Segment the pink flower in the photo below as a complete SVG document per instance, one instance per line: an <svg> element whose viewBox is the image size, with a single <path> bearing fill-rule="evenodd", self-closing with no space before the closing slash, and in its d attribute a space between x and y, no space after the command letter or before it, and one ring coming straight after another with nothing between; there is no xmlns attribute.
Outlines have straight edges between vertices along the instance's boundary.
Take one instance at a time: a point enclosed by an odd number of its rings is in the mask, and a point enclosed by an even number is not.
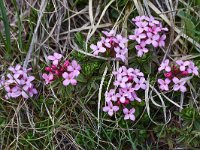
<svg viewBox="0 0 200 150"><path fill-rule="evenodd" d="M180 67L180 71L185 71L187 66L191 65L190 64L190 62L189 61L185 61L185 62L181 60L177 60L176 62L179 66Z"/></svg>
<svg viewBox="0 0 200 150"><path fill-rule="evenodd" d="M117 98L119 98L119 100L121 103L125 103L126 99L126 95L127 97L126 93L124 93L120 88L119 93L116 93Z"/></svg>
<svg viewBox="0 0 200 150"><path fill-rule="evenodd" d="M118 48L120 47L115 47L114 49L116 53L116 58L118 58L122 60L124 62L126 60L126 56L125 55L128 51L128 49L127 48L123 49Z"/></svg>
<svg viewBox="0 0 200 150"><path fill-rule="evenodd" d="M188 73L191 73L197 76L198 76L199 72L198 71L198 67L196 66L195 65L191 60L190 63L190 64L187 70Z"/></svg>
<svg viewBox="0 0 200 150"><path fill-rule="evenodd" d="M113 101L117 101L117 98L115 93L115 89L110 89L110 91L105 93L105 96L106 102Z"/></svg>
<svg viewBox="0 0 200 150"><path fill-rule="evenodd" d="M140 57L145 53L149 52L147 51L149 50L145 47L146 45L146 43L145 42L141 42L140 45L136 45L135 47L137 51L137 56Z"/></svg>
<svg viewBox="0 0 200 150"><path fill-rule="evenodd" d="M133 121L135 121L135 115L134 117L135 109L133 108L129 110L126 108L125 109L124 107L123 112L125 115L124 120L128 120L129 119Z"/></svg>
<svg viewBox="0 0 200 150"><path fill-rule="evenodd" d="M139 78L141 79L135 78L133 79L136 84L135 85L135 90L139 90L140 88L144 90L146 89L145 78L143 77Z"/></svg>
<svg viewBox="0 0 200 150"><path fill-rule="evenodd" d="M159 38L158 43L159 47L165 47L165 43L166 35L164 34Z"/></svg>
<svg viewBox="0 0 200 150"><path fill-rule="evenodd" d="M125 45L128 41L128 39L124 37L121 37L123 36L119 34L117 35L116 36L116 43L118 43L121 48L124 49L126 48L126 45Z"/></svg>
<svg viewBox="0 0 200 150"><path fill-rule="evenodd" d="M72 72L76 78L80 73L81 68L80 65L76 62L78 61L72 60L71 65L67 66L67 71Z"/></svg>
<svg viewBox="0 0 200 150"><path fill-rule="evenodd" d="M22 91L22 93L21 93L23 97L27 99L28 97L29 99L29 95L31 97L35 94L37 94L37 90L34 88L33 84L30 84L23 86Z"/></svg>
<svg viewBox="0 0 200 150"><path fill-rule="evenodd" d="M123 78L123 76L119 74L120 75L117 75L116 81L114 83L115 86L119 86L123 88L127 87L126 86L126 82L128 81L128 79L125 75Z"/></svg>
<svg viewBox="0 0 200 150"><path fill-rule="evenodd" d="M103 47L102 42L98 41L100 42L97 42L97 45L92 44L91 46L90 44L90 47L93 51L93 53L95 56L99 54L97 53L102 53L106 52L106 48Z"/></svg>
<svg viewBox="0 0 200 150"><path fill-rule="evenodd" d="M108 37L110 37L115 36L116 32L115 30L110 30L109 32L107 31L102 31L102 33Z"/></svg>
<svg viewBox="0 0 200 150"><path fill-rule="evenodd" d="M11 88L8 86L6 86L5 89L7 91L7 95L6 93L5 98L7 99L11 97L12 98L16 98L20 96L21 94L21 89L17 86L15 86Z"/></svg>
<svg viewBox="0 0 200 150"><path fill-rule="evenodd" d="M159 85L160 83L159 88L164 91L169 91L169 85L171 81L167 78L165 80L161 79L158 79L158 80Z"/></svg>
<svg viewBox="0 0 200 150"><path fill-rule="evenodd" d="M159 34L154 35L150 32L147 32L147 37L149 38L145 41L147 45L148 44L152 44L154 47L158 47L158 41L160 37Z"/></svg>
<svg viewBox="0 0 200 150"><path fill-rule="evenodd" d="M59 61L63 56L62 55L58 53L54 53L54 54L47 57L49 60L53 61L53 63L56 67L57 66Z"/></svg>
<svg viewBox="0 0 200 150"><path fill-rule="evenodd" d="M135 34L133 35L129 35L129 39L131 40L135 40L140 44L142 39L145 39L146 38L146 34L142 33L139 32L137 28L135 31Z"/></svg>
<svg viewBox="0 0 200 150"><path fill-rule="evenodd" d="M149 27L147 26L148 24L149 23L145 21L141 22L143 21L139 22L134 23L137 25L138 28L139 26L138 31L140 33L142 33L144 31L148 31Z"/></svg>
<svg viewBox="0 0 200 150"><path fill-rule="evenodd" d="M177 77L174 77L173 80L174 84L173 89L174 91L178 91L178 90L182 92L186 92L186 85L185 87L186 80L183 78L179 80Z"/></svg>
<svg viewBox="0 0 200 150"><path fill-rule="evenodd" d="M66 80L63 81L63 85L66 86L70 84L75 85L77 84L77 82L74 78L74 74L73 73L69 73L65 72L62 74L62 77Z"/></svg>
<svg viewBox="0 0 200 150"><path fill-rule="evenodd" d="M53 74L51 72L48 76L45 72L42 76L43 80L44 78L47 85L48 84L52 82L53 78Z"/></svg>
<svg viewBox="0 0 200 150"><path fill-rule="evenodd" d="M120 109L119 108L118 106L113 106L112 102L110 100L107 104L109 105L104 107L103 106L103 110L104 112L108 112L109 117L110 116L113 116L114 112L116 112Z"/></svg>
<svg viewBox="0 0 200 150"><path fill-rule="evenodd" d="M171 71L171 67L169 65L169 60L167 59L163 61L158 69L160 71L164 70L168 72L169 72Z"/></svg>

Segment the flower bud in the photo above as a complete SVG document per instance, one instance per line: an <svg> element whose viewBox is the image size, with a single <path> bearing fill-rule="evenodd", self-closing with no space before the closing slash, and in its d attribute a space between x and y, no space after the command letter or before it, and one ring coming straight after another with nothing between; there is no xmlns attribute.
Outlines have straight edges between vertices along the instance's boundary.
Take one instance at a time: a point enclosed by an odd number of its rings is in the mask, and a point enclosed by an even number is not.
<svg viewBox="0 0 200 150"><path fill-rule="evenodd" d="M64 69L65 68L70 64L69 60L66 60L63 65Z"/></svg>
<svg viewBox="0 0 200 150"><path fill-rule="evenodd" d="M54 65L53 65L50 67L54 70L56 70L58 68Z"/></svg>
<svg viewBox="0 0 200 150"><path fill-rule="evenodd" d="M126 99L124 104L126 104L126 105L130 103L131 102L127 99Z"/></svg>
<svg viewBox="0 0 200 150"><path fill-rule="evenodd" d="M45 71L50 72L52 71L50 67L45 67Z"/></svg>
<svg viewBox="0 0 200 150"><path fill-rule="evenodd" d="M164 76L167 78L172 78L172 72L167 72L169 73L164 73Z"/></svg>
<svg viewBox="0 0 200 150"><path fill-rule="evenodd" d="M180 73L184 76L187 76L189 74L188 71L183 71Z"/></svg>

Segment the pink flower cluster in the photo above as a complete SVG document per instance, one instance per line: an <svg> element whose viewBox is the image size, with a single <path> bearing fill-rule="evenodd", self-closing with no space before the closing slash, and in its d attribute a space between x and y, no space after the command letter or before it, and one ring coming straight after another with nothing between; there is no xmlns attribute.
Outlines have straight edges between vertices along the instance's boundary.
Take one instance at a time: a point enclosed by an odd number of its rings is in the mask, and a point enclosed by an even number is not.
<svg viewBox="0 0 200 150"><path fill-rule="evenodd" d="M36 78L33 76L29 76L28 73L31 69L32 68L26 69L22 67L22 66L18 64L18 65L14 66L16 67L11 66L7 69L10 71L6 76L2 76L1 80L0 81L0 85L2 88L3 86L6 92L7 92L5 96L6 99L12 98L16 98L20 96L21 96L26 99L33 96L35 94L37 94L37 90L35 88L33 83L31 82Z"/></svg>
<svg viewBox="0 0 200 150"><path fill-rule="evenodd" d="M149 46L152 46L156 48L159 47L163 47L165 46L165 42L166 36L164 33L164 31L168 31L168 29L163 27L161 23L153 17L141 16L137 16L137 17L132 19L132 20L135 24L137 26L134 32L134 35L130 35L128 39L133 40L137 42L137 44L135 47L137 51L137 56L140 57L142 56L149 51Z"/></svg>
<svg viewBox="0 0 200 150"><path fill-rule="evenodd" d="M127 109L133 106L131 106L131 102L135 101L141 102L141 99L138 97L136 92L141 89L144 90L146 89L146 81L144 77L144 74L137 69L129 68L127 69L124 65L117 70L118 71L113 72L115 79L114 83L113 83L115 87L114 89L110 89L109 91L105 93L106 106L104 108L103 106L103 111L106 112L111 116L121 108L123 109L124 117L125 120L130 119L134 122L135 118L134 114L135 110L134 108L130 109Z"/></svg>
<svg viewBox="0 0 200 150"><path fill-rule="evenodd" d="M124 62L126 59L125 55L128 51L126 44L128 42L127 38L123 37L119 34L116 35L116 31L115 30L111 30L110 32L105 31L101 32L105 35L105 37L101 37L101 40L97 42L97 44L96 45L92 44L91 43L90 47L93 51L94 56L95 55L98 55L100 53L108 53L111 55L109 56L116 57L118 59L122 60Z"/></svg>
<svg viewBox="0 0 200 150"><path fill-rule="evenodd" d="M174 63L169 63L171 62L167 59L164 61L163 61L158 69L159 72L163 71L164 79L158 79L159 86L160 90L165 91L169 91L170 87L172 87L174 91L178 91L185 92L187 91L186 86L187 77L194 75L198 76L199 75L198 68L192 61L187 61L177 60L174 65Z"/></svg>
<svg viewBox="0 0 200 150"><path fill-rule="evenodd" d="M41 76L45 79L46 84L48 84L55 80L59 78L63 78L63 85L66 86L70 84L72 85L76 85L77 83L76 76L77 78L80 73L81 68L80 65L74 60L73 60L70 62L69 60L65 60L63 64L61 61L62 57L63 57L62 55L58 53L54 53L53 55L49 56L48 57L49 60L52 61L52 65L47 67L45 67L45 71L49 74L45 73Z"/></svg>

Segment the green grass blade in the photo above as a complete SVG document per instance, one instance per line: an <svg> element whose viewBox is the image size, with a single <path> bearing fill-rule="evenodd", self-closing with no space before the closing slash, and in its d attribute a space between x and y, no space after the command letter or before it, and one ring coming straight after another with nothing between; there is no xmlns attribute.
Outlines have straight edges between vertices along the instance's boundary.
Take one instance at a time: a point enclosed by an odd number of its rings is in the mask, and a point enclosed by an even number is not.
<svg viewBox="0 0 200 150"><path fill-rule="evenodd" d="M2 18L5 30L6 41L6 45L5 45L8 56L9 55L11 54L11 45L10 30L10 26L8 20L7 13L6 15L6 10L3 0L0 0L0 11L2 15Z"/></svg>

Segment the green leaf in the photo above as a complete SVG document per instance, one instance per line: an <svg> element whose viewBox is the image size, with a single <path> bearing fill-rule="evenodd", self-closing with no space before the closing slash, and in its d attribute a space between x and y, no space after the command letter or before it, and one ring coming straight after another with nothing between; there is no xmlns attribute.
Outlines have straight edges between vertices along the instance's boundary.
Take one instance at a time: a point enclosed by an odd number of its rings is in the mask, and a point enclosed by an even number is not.
<svg viewBox="0 0 200 150"><path fill-rule="evenodd" d="M85 78L83 74L79 74L79 76L75 79L78 81L83 83L87 83L87 79Z"/></svg>
<svg viewBox="0 0 200 150"><path fill-rule="evenodd" d="M3 0L0 0L0 11L2 15L2 19L4 24L5 33L6 39L6 45L5 46L7 51L7 55L11 55L11 45L10 30L10 26L8 20L7 13L6 15L6 10Z"/></svg>

